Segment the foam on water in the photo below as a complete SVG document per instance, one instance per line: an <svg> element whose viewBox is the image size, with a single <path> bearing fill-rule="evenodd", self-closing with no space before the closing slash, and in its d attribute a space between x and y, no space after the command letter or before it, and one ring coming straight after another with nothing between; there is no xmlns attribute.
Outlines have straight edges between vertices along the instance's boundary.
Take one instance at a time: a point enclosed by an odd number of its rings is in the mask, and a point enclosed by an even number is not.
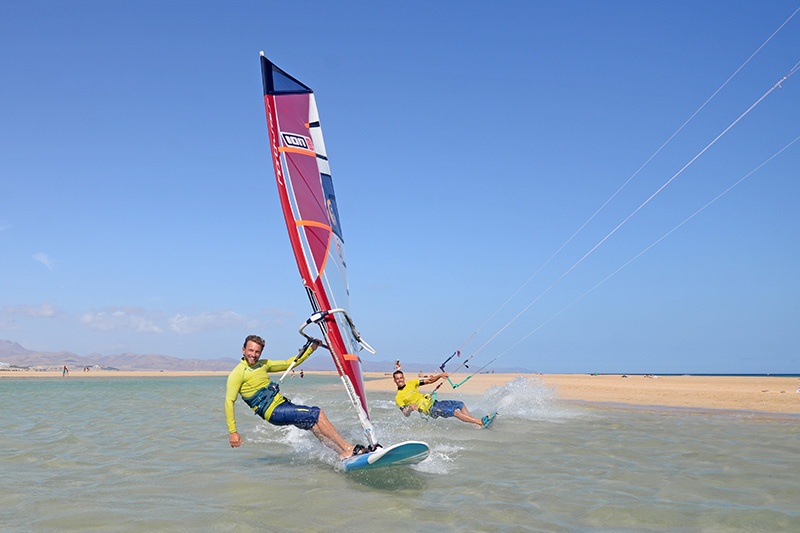
<svg viewBox="0 0 800 533"><path fill-rule="evenodd" d="M452 446L444 444L437 444L431 447L431 452L428 458L412 468L424 473L446 475L454 465L457 455L463 448L456 446Z"/></svg>
<svg viewBox="0 0 800 533"><path fill-rule="evenodd" d="M249 445L265 446L271 450L281 449L282 453L289 454L293 457L299 457L303 460L317 462L334 466L338 461L338 457L333 450L323 445L311 432L302 430L293 426L276 427L262 421L257 423L249 436L245 438L245 443Z"/></svg>

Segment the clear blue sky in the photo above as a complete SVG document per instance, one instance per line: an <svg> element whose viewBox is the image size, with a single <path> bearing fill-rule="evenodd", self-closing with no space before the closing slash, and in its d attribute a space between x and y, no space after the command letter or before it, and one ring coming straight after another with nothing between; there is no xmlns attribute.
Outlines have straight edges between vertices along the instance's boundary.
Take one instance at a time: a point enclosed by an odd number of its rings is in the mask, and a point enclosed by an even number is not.
<svg viewBox="0 0 800 533"><path fill-rule="evenodd" d="M379 351L377 359L437 364L465 341L707 100L800 5L799 1L554 2L286 2L246 0L234 2L5 2L0 5L1 120L0 125L0 336L36 350L89 353L153 353L193 358L237 357L241 340L251 332L267 337L269 356L288 357L302 344L297 329L310 310L285 234L269 154L260 79L259 51L315 90L335 181L349 263L352 314L363 337ZM571 267L785 75L800 59L800 13L783 28L562 252L463 348L467 356L501 331L473 360L473 369L502 354L492 368L520 367L545 372L798 372L800 368L800 141L585 297L576 299L800 135L800 74L789 78L576 268ZM541 295L517 320L510 320Z"/></svg>

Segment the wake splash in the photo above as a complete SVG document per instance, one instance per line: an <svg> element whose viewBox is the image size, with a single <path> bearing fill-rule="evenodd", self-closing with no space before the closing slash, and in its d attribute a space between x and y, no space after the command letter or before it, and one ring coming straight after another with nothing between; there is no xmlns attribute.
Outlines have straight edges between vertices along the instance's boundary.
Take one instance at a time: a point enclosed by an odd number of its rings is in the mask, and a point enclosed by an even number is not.
<svg viewBox="0 0 800 533"><path fill-rule="evenodd" d="M253 433L247 440L255 444L279 445L290 449L289 460L293 461L300 457L304 460L313 459L332 466L338 462L338 456L329 448L325 446L315 437L311 431L302 430L293 426L273 426L263 422L253 429Z"/></svg>
<svg viewBox="0 0 800 533"><path fill-rule="evenodd" d="M443 399L462 399L475 417L498 411L498 418L489 432L484 432L454 419L432 419L414 414L410 417L404 417L397 408L392 398L376 398L371 403L372 420L380 442L388 445L407 440L422 440L431 446L431 456L417 465L410 466L410 470L428 474L448 474L457 469L464 455L473 452L475 439L509 439L509 433L532 427L530 422L562 423L586 416L586 411L558 400L554 388L547 386L540 378L519 376L503 385L493 386L480 395L460 395L449 392ZM334 467L338 462L338 456L314 437L313 433L290 426L278 427L261 421L244 437L245 441L272 449L272 453L283 458L288 464L316 462ZM350 411L341 407L341 391L324 392L318 391L314 398L295 394L293 398L298 403L321 406L345 439L353 443L364 443L364 437L359 426L355 424ZM506 425L513 420L517 422Z"/></svg>
<svg viewBox="0 0 800 533"><path fill-rule="evenodd" d="M547 386L537 378L527 378L522 375L500 386L493 386L485 392L480 403L485 410L498 412L502 418L512 417L535 421L547 420L554 421L561 419L571 419L578 416L578 411L570 409L559 402L555 396L555 389Z"/></svg>

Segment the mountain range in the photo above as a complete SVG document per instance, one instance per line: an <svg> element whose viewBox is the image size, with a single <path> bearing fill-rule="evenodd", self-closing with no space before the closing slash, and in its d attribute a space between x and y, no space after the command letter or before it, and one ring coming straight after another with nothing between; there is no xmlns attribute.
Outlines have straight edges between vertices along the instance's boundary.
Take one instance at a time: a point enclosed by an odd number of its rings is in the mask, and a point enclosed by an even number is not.
<svg viewBox="0 0 800 533"><path fill-rule="evenodd" d="M232 359L212 359L206 360L186 359L156 354L141 354L125 353L109 355L91 354L83 357L69 351L51 352L41 352L30 350L15 342L7 340L0 340L0 363L5 363L12 366L24 368L60 368L66 365L71 368L95 367L128 371L133 370L195 371L230 370L237 362Z"/></svg>
<svg viewBox="0 0 800 533"><path fill-rule="evenodd" d="M18 343L13 341L0 339L0 366L10 366L22 368L53 369L60 369L65 365L70 368L94 367L124 371L230 371L238 362L238 358L198 359L189 359L157 354L143 354L125 353L106 355L93 353L83 357L69 351L49 352L40 352L27 349ZM374 361L362 356L362 369L366 372L392 372L394 368L394 361ZM335 371L332 357L314 357L303 364L304 370ZM415 373L419 371L429 372L436 371L436 362L424 364L403 361L404 368ZM491 371L506 373L527 372L529 370L520 367L512 368L495 368ZM467 369L461 372L471 372Z"/></svg>
<svg viewBox="0 0 800 533"><path fill-rule="evenodd" d="M152 371L230 371L238 362L238 358L200 359L189 359L157 354L143 354L125 353L106 355L93 353L83 357L69 351L49 352L40 352L28 349L13 341L0 339L0 363L20 368L59 369L65 366L72 368L95 367L125 371L147 370ZM304 363L303 368L307 370L335 370L332 359L328 357L318 357ZM392 361L363 361L363 371L391 371L395 365Z"/></svg>

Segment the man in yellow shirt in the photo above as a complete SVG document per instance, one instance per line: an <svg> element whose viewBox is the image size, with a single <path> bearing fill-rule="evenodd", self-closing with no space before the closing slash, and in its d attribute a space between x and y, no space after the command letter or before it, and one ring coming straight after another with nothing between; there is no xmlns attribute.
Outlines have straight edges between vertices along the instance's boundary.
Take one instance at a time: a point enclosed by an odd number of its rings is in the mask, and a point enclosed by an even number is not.
<svg viewBox="0 0 800 533"><path fill-rule="evenodd" d="M488 416L479 419L473 417L463 402L455 400L435 400L429 395L424 395L418 390L421 385L435 384L438 380L448 377L448 373L444 372L439 374L419 379L413 379L406 382L403 371L398 370L393 373L393 379L398 389L395 400L404 415L409 416L414 411L418 411L422 414L436 418L440 417L447 418L453 416L465 422L474 424L482 428L487 427L490 421Z"/></svg>
<svg viewBox="0 0 800 533"><path fill-rule="evenodd" d="M284 371L290 367L295 358L277 361L269 360L259 361L266 342L260 336L250 335L245 339L242 350L243 358L228 376L225 400L225 411L231 447L240 447L243 441L237 430L234 409L234 404L239 394L257 415L274 425L292 425L305 430L311 430L322 443L336 451L341 460L350 456L370 452L368 448L358 444L354 446L343 439L320 408L294 404L280 394L278 384L270 380L268 373ZM296 365L301 364L314 352L321 342L316 340L297 359Z"/></svg>

